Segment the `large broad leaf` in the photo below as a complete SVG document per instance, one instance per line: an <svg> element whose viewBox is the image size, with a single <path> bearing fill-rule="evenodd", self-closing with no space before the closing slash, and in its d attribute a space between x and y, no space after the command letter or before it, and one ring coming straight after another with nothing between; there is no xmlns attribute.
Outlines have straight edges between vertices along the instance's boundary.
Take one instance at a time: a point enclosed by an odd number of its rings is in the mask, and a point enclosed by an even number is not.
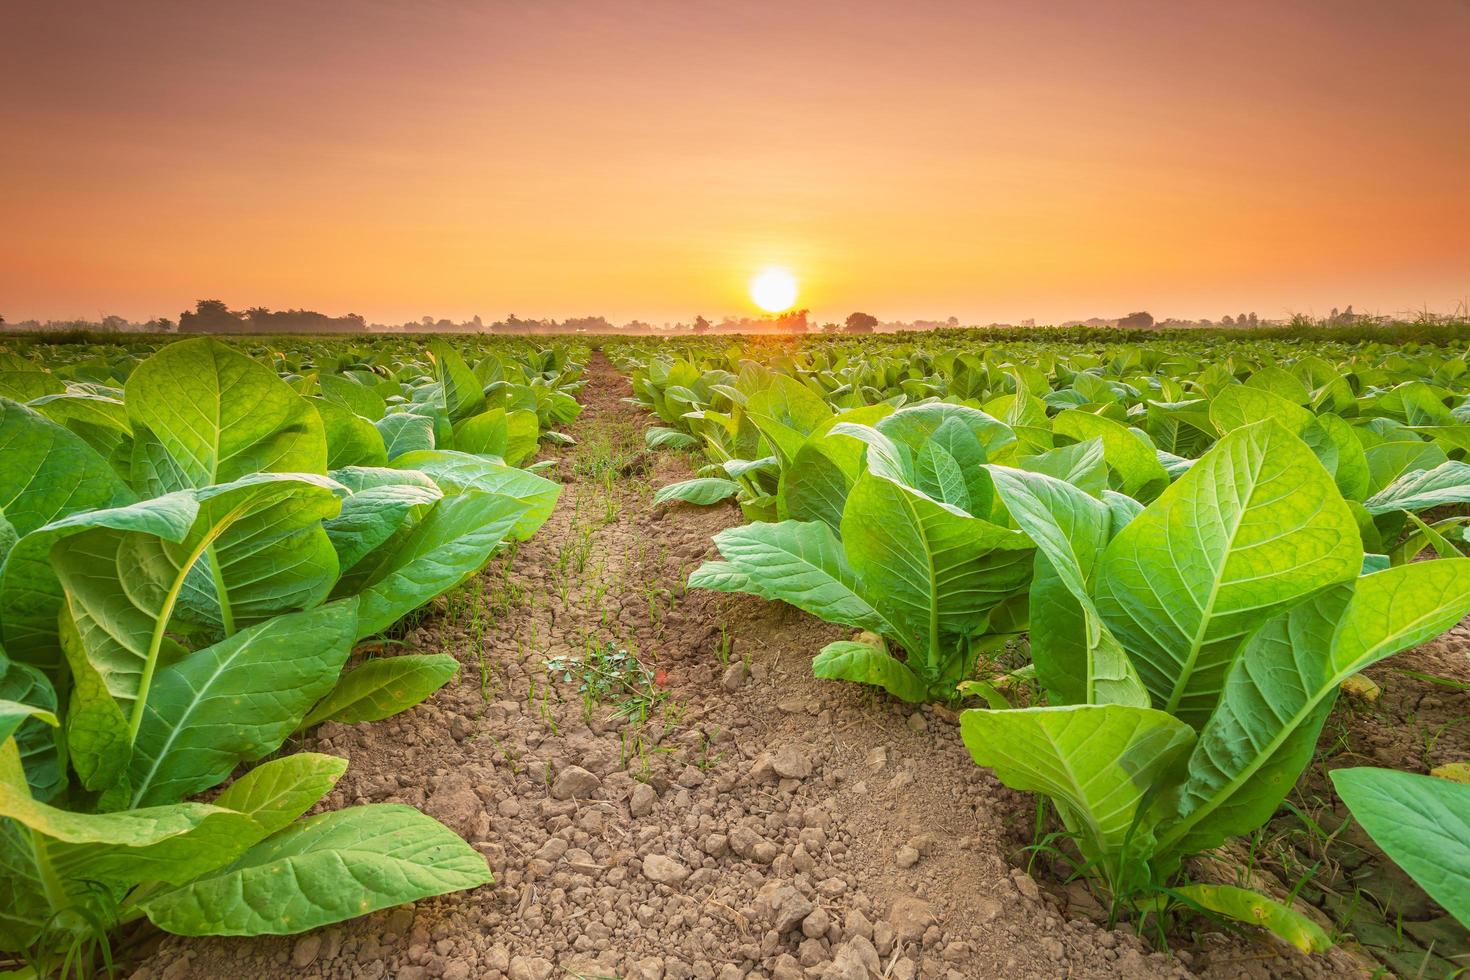
<svg viewBox="0 0 1470 980"><path fill-rule="evenodd" d="M449 682L459 670L460 664L456 658L447 654L408 654L370 659L345 672L331 693L315 706L301 723L303 729L331 720L345 724L382 720L418 704Z"/></svg>
<svg viewBox="0 0 1470 980"><path fill-rule="evenodd" d="M1230 885L1190 884L1171 889L1170 893L1202 908L1246 924L1262 927L1306 953L1320 952L1332 946L1332 940L1312 919L1290 907L1250 890Z"/></svg>
<svg viewBox="0 0 1470 980"><path fill-rule="evenodd" d="M733 497L740 491L740 485L734 481L711 477L706 477L682 481L662 487L654 494L653 503L658 504L675 501L704 506L724 501Z"/></svg>
<svg viewBox="0 0 1470 980"><path fill-rule="evenodd" d="M453 448L458 451L499 457L509 465L518 466L535 453L539 434L539 423L536 413L528 411L507 411L503 408L495 408L471 417L456 425L454 431Z"/></svg>
<svg viewBox="0 0 1470 980"><path fill-rule="evenodd" d="M1306 444L1280 426L1270 421L1234 429L1111 541L1096 572L1096 605L1105 623L1122 642L1158 706L1199 728L1217 704L1224 680L1243 638L1271 614L1322 588L1355 577L1362 566L1362 549L1356 523L1331 479Z"/></svg>
<svg viewBox="0 0 1470 980"><path fill-rule="evenodd" d="M212 805L192 803L107 814L74 813L34 800L27 790L13 739L0 742L0 819L0 856L0 897L7 899L0 911L0 942L6 949L20 949L32 942L64 906L97 904L97 889L121 891L146 881L179 883L230 861L264 835L259 825L246 815Z"/></svg>
<svg viewBox="0 0 1470 980"><path fill-rule="evenodd" d="M791 464L780 476L778 491L778 511L787 518L800 521L823 521L835 530L839 528L847 494L861 467L861 446L856 444L856 460L849 455L842 444L853 442L838 435L818 435L810 438L801 446Z"/></svg>
<svg viewBox="0 0 1470 980"><path fill-rule="evenodd" d="M1108 472L1104 456L1104 448L1101 438L1092 438L1039 454L1019 458L1016 465L1021 469L1054 477L1099 500L1108 488Z"/></svg>
<svg viewBox="0 0 1470 980"><path fill-rule="evenodd" d="M1470 559L1447 559L1391 568L1317 595L1268 621L1249 641L1231 671L1220 707L1205 727L1190 762L1188 779L1172 796L1161 801L1161 844L1182 855L1212 847L1233 835L1249 832L1269 819L1309 761L1340 684L1350 676L1392 654L1438 635L1470 612Z"/></svg>
<svg viewBox="0 0 1470 980"><path fill-rule="evenodd" d="M438 392L443 398L438 403L444 408L450 420L457 421L473 416L484 401L482 385L474 372L457 352L444 341L436 340L429 343L429 352L433 361Z"/></svg>
<svg viewBox="0 0 1470 980"><path fill-rule="evenodd" d="M357 415L371 422L382 419L386 413L386 404L382 396L371 388L344 377L333 375L324 375L319 378L323 399L342 405Z"/></svg>
<svg viewBox="0 0 1470 980"><path fill-rule="evenodd" d="M790 465L809 435L832 416L833 412L821 398L798 381L784 375L776 375L769 386L749 397L746 407L747 415L766 438L783 469Z"/></svg>
<svg viewBox="0 0 1470 980"><path fill-rule="evenodd" d="M1148 694L1117 640L1103 624L1091 598L1095 571L1109 540L1113 513L1108 505L1072 485L1044 474L991 466L990 472L1007 510L1037 546L1036 570L1031 589L1031 647L1038 678L1053 696L1053 703L1088 704L1114 703L1148 707Z"/></svg>
<svg viewBox="0 0 1470 980"><path fill-rule="evenodd" d="M813 675L820 678L843 680L878 686L904 701L916 703L928 700L929 685L901 662L879 647L866 643L851 641L839 641L827 645L813 660Z"/></svg>
<svg viewBox="0 0 1470 980"><path fill-rule="evenodd" d="M1115 890L1124 890L1128 863L1124 848L1131 845L1135 854L1146 857L1152 840L1133 825L1152 785L1161 780L1195 740L1191 727L1157 709L1118 705L1080 705L1072 706L1000 710L968 710L961 714L961 734L975 762L993 768L998 778L1013 789L1044 793L1054 801L1067 827L1076 833L1084 856L1099 862Z"/></svg>
<svg viewBox="0 0 1470 980"><path fill-rule="evenodd" d="M850 492L842 521L843 548L849 564L862 581L865 592L880 602L887 618L902 625L919 643L908 646L909 666L932 683L944 681L938 673L954 637L973 636L983 631L993 608L1025 588L1031 573L1033 547L1021 532L1008 530L933 500L886 477L868 473L859 478Z"/></svg>
<svg viewBox="0 0 1470 980"><path fill-rule="evenodd" d="M0 533L0 640L15 659L53 669L59 661L55 624L61 593L48 559L49 537L26 537L48 523L81 511L122 506L135 500L133 494L103 458L80 437L22 405L0 398L0 484L0 518L5 533Z"/></svg>
<svg viewBox="0 0 1470 980"><path fill-rule="evenodd" d="M278 617L159 669L150 689L129 768L130 806L144 806L175 802L221 783L240 762L257 760L276 750L297 727L310 708L333 688L356 638L356 602L350 600Z"/></svg>
<svg viewBox="0 0 1470 980"><path fill-rule="evenodd" d="M1411 875L1418 884L1464 926L1470 929L1470 786L1433 777L1386 769L1359 768L1334 770L1330 775L1337 791L1366 832L1398 864Z"/></svg>
<svg viewBox="0 0 1470 980"><path fill-rule="evenodd" d="M561 490L560 485L522 469L492 459L451 451L422 451L409 453L394 459L391 464L396 468L418 470L431 477L446 494L456 494L469 489L512 497L523 502L527 508L513 529L513 536L518 540L527 540L551 514Z"/></svg>
<svg viewBox="0 0 1470 980"><path fill-rule="evenodd" d="M374 423L384 443L387 457L390 462L407 453L431 450L435 447L434 425L432 419L407 412L400 412L388 415Z"/></svg>
<svg viewBox="0 0 1470 980"><path fill-rule="evenodd" d="M871 631L909 643L915 641L913 635L899 628L875 607L844 556L842 546L829 526L819 522L788 522L758 523L723 530L713 540L725 560L706 562L691 574L687 586L725 592L747 592L767 599L784 601L822 619Z"/></svg>
<svg viewBox="0 0 1470 980"><path fill-rule="evenodd" d="M388 460L384 440L374 424L341 405L330 401L318 400L313 402L322 420L328 449L327 466L333 469L349 466L385 466Z"/></svg>
<svg viewBox="0 0 1470 980"><path fill-rule="evenodd" d="M310 402L298 394L270 368L208 337L172 343L139 365L128 378L124 399L135 434L133 481L139 489L151 495L221 484L260 472L325 473L327 461L327 444L320 416Z"/></svg>
<svg viewBox="0 0 1470 980"><path fill-rule="evenodd" d="M49 800L56 796L66 784L66 777L55 733L58 704L56 692L44 674L36 668L8 661L0 650L0 707L0 742L14 736L32 796L42 800Z"/></svg>
<svg viewBox="0 0 1470 980"><path fill-rule="evenodd" d="M216 797L213 804L251 816L265 834L272 834L293 822L331 791L347 767L346 759L315 753L297 753L258 765L235 781Z"/></svg>
<svg viewBox="0 0 1470 980"><path fill-rule="evenodd" d="M874 429L889 438L905 461L909 478L904 481L933 499L956 506L975 516L989 518L993 491L983 466L991 457L1016 441L1011 427L979 410L964 406L936 403L902 408L875 423Z"/></svg>
<svg viewBox="0 0 1470 980"><path fill-rule="evenodd" d="M1363 502L1369 514L1376 515L1400 511L1416 512L1439 506L1470 503L1470 464L1458 461L1446 461L1429 470L1420 470L1404 474Z"/></svg>
<svg viewBox="0 0 1470 980"><path fill-rule="evenodd" d="M1169 483L1169 477L1158 459L1154 448L1146 442L1142 434L1117 422L1085 411L1073 409L1061 412L1053 421L1053 431L1081 442L1096 437L1103 441L1105 460L1113 476L1113 488L1143 502L1153 501Z"/></svg>
<svg viewBox="0 0 1470 980"><path fill-rule="evenodd" d="M257 474L225 485L174 494L110 512L90 512L59 521L42 531L61 538L52 548L52 559L89 657L106 673L141 674L158 653L168 630L197 629L226 635L286 611L310 607L325 598L338 574L337 558L320 521L338 511L337 484L325 477L300 474ZM178 528L144 525L159 514L167 502L181 518L194 509L183 536L175 536ZM131 697L132 689L108 682L118 697Z"/></svg>
<svg viewBox="0 0 1470 980"><path fill-rule="evenodd" d="M1364 450L1370 473L1369 494L1376 495L1401 478L1418 471L1431 470L1448 460L1445 452L1432 442L1404 441L1381 442Z"/></svg>
<svg viewBox="0 0 1470 980"><path fill-rule="evenodd" d="M184 539L199 509L192 492L182 492L119 507L79 511L32 532L17 543L6 563L4 580L0 582L0 624L7 650L15 659L53 671L61 662L58 629L58 613L64 602L64 593L48 554L56 540L92 527L109 527L119 530L158 535L175 541Z"/></svg>
<svg viewBox="0 0 1470 980"><path fill-rule="evenodd" d="M340 570L345 574L367 555L385 542L414 515L424 512L444 495L430 477L417 471L392 468L349 467L331 472L331 477L348 490L348 496L342 501L340 513L324 522L323 526L338 556Z"/></svg>
<svg viewBox="0 0 1470 980"><path fill-rule="evenodd" d="M395 538L359 563L357 571L366 574L359 585L361 601L358 618L358 637L376 634L427 601L459 584L484 566L496 549L524 524L528 505L521 499L469 488L439 501L403 538Z"/></svg>
<svg viewBox="0 0 1470 980"><path fill-rule="evenodd" d="M80 437L24 405L0 397L0 457L6 464L0 467L0 510L19 538L48 523L80 510L118 506L136 498L103 458ZM0 562L5 561L5 553L0 550Z"/></svg>
<svg viewBox="0 0 1470 980"><path fill-rule="evenodd" d="M874 427L898 443L906 446L916 454L932 439L939 438L943 443L948 441L940 434L946 427L962 429L974 436L985 458L992 458L1017 440L1015 434L1009 425L977 409L966 406L941 403L902 407L876 422Z"/></svg>
<svg viewBox="0 0 1470 980"><path fill-rule="evenodd" d="M649 449L661 449L665 448L680 449L691 449L698 445L699 441L694 435L668 427L656 426L648 429L645 433L645 442Z"/></svg>
<svg viewBox="0 0 1470 980"><path fill-rule="evenodd" d="M139 904L150 920L165 931L186 935L249 935L298 933L406 902L485 884L492 880L484 858L439 823L408 806L382 804L322 814L290 826L248 850L234 863L182 886L151 894Z"/></svg>
<svg viewBox="0 0 1470 980"><path fill-rule="evenodd" d="M1294 401L1268 390L1246 385L1230 385L1219 393L1210 403L1209 418L1222 435L1241 427L1267 420L1274 420L1294 433L1301 433L1314 419L1313 413L1301 406L1301 402Z"/></svg>

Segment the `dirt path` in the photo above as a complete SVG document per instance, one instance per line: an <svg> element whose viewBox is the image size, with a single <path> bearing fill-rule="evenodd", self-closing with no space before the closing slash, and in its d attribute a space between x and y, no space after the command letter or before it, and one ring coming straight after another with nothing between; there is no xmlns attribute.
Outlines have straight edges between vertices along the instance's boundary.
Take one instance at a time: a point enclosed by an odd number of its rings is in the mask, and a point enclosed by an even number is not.
<svg viewBox="0 0 1470 980"><path fill-rule="evenodd" d="M757 598L682 592L687 572L712 552L711 534L743 521L735 507L654 509L651 489L689 474L687 459L642 450L646 415L623 401L628 385L598 353L582 396L586 410L570 431L579 440L558 465L566 488L555 514L535 537L429 612L405 637L409 649L454 651L464 665L457 679L430 702L394 720L365 726L325 725L302 746L352 760L328 807L385 801L418 805L460 832L489 858L497 882L479 890L385 912L304 937L201 941L168 937L134 977L427 977L532 980L561 976L651 978L827 977L836 980L997 977L1346 976L1359 972L1346 956L1312 960L1215 932L1175 958L1152 952L1126 928L1106 932L1093 923L1083 890L1051 893L1015 868L1035 807L971 764L948 712L904 709L855 685L816 681L810 674L810 655L843 631ZM606 678L617 674L621 649L646 666L652 682L598 696L598 676L576 663L592 649L612 652L598 661ZM547 671L558 658L571 670Z"/></svg>

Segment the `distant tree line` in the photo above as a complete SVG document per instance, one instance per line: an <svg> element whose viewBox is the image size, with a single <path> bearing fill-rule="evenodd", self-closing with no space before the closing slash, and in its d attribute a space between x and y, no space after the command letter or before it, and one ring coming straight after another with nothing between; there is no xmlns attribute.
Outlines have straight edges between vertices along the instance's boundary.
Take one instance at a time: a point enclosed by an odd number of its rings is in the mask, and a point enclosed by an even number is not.
<svg viewBox="0 0 1470 980"><path fill-rule="evenodd" d="M225 302L216 299L198 300L193 311L184 311L179 317L179 332L187 334L202 333L256 333L265 334L288 333L321 333L326 334L367 332L366 319L355 313L334 317L310 310L293 310L273 311L264 307L252 307L242 311L231 310Z"/></svg>
<svg viewBox="0 0 1470 980"><path fill-rule="evenodd" d="M958 329L961 325L959 318L884 321L864 311L855 311L840 322L814 323L807 308L760 316L726 316L716 322L700 314L690 322L668 322L658 325L636 319L618 325L601 315L532 319L512 315L486 324L478 315L462 322L428 316L398 324L368 323L362 315L351 313L339 317L301 309L275 311L259 306L233 311L223 300L198 300L193 310L183 312L176 323L165 316L138 322L115 315L101 315L99 320L27 320L9 323L0 315L0 329L16 332L163 333L215 333L260 334L299 333L342 334L360 333L463 334L494 333L544 335L574 333L593 334L801 334L811 332L860 334ZM1225 315L1218 320L1157 319L1147 311L1136 311L1122 317L1059 321L1054 327L1138 330L1210 329L1215 328L1250 329L1289 326L1294 329L1364 326L1396 322L1464 324L1467 316L1463 307L1448 315L1437 315L1423 311L1389 317L1355 313L1351 305L1339 311L1335 306L1325 318L1299 314L1280 320L1261 319L1255 312ZM966 325L996 330L1035 328L1035 319L1024 319L1020 324L1000 323Z"/></svg>

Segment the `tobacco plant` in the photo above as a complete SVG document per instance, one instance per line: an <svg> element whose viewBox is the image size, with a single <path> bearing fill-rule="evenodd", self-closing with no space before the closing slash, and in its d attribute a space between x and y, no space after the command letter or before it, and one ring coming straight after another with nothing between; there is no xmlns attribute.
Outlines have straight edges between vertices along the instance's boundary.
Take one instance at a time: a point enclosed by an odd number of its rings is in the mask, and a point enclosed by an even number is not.
<svg viewBox="0 0 1470 980"><path fill-rule="evenodd" d="M1421 562L1363 574L1364 553L1353 513L1311 447L1270 419L1234 428L1150 505L1140 510L1097 497L1054 477L997 466L988 467L1000 497L1037 546L1036 573L1031 588L1032 654L1049 706L963 712L961 733L973 756L1012 788L1039 792L1050 798L1081 856L1083 870L1109 899L1115 914L1128 907L1146 912L1171 899L1267 927L1305 949L1323 948L1328 939L1310 920L1243 888L1181 882L1185 858L1260 827L1270 818L1308 762L1341 683L1367 666L1445 631L1470 611L1470 558Z"/></svg>
<svg viewBox="0 0 1470 980"><path fill-rule="evenodd" d="M384 718L425 698L452 677L459 665L446 654L370 659L343 673L356 644L477 571L505 540L528 537L547 517L560 488L495 456L445 450L390 451L371 422L332 401L307 399L269 368L210 339L173 344L130 370L120 397L82 390L70 396L117 429L116 438L61 423L29 406L0 398L0 627L0 949L23 953L36 970L88 968L86 949L114 928L145 917L164 930L189 935L291 933L490 880L484 859L444 826L406 806L355 807L298 819L332 789L346 762L311 752L265 760L294 733L327 720L351 723ZM437 350L434 395L450 420L482 418L486 398L476 377L451 351ZM234 777L210 803L188 801ZM327 468L330 459L380 463Z"/></svg>

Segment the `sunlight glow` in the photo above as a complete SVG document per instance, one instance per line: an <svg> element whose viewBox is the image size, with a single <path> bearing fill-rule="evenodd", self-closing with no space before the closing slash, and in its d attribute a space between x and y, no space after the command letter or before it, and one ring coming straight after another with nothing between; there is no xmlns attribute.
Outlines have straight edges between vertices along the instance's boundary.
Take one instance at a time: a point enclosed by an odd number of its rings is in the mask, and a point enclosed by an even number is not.
<svg viewBox="0 0 1470 980"><path fill-rule="evenodd" d="M778 267L771 267L760 271L750 282L749 287L750 296L757 306L769 313L780 313L789 309L795 304L798 294L798 282L788 270Z"/></svg>

